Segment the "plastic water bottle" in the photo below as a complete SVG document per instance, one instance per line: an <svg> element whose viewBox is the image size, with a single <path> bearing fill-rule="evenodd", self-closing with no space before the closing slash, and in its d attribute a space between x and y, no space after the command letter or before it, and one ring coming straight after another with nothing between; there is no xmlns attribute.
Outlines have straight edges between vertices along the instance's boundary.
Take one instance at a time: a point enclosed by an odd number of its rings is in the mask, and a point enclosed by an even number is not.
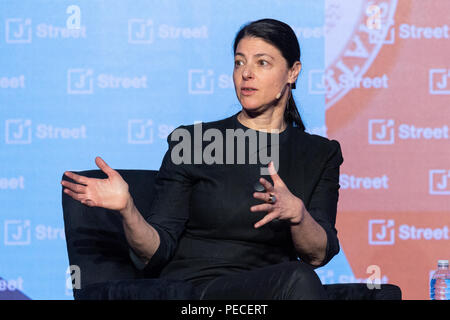
<svg viewBox="0 0 450 320"><path fill-rule="evenodd" d="M430 287L430 294L431 300L450 300L450 279L449 260L438 260L438 268L435 272L431 280Z"/></svg>

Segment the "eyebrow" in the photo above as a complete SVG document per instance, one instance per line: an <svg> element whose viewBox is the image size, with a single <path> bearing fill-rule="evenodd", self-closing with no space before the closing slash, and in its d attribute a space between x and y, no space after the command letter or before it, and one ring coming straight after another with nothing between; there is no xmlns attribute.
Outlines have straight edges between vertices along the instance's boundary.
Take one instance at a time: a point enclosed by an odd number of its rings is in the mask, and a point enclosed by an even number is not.
<svg viewBox="0 0 450 320"><path fill-rule="evenodd" d="M253 55L256 57L267 56L274 60L275 60L271 55L264 53L260 53ZM242 53L238 52L237 51L235 55L239 55L244 57L246 56Z"/></svg>

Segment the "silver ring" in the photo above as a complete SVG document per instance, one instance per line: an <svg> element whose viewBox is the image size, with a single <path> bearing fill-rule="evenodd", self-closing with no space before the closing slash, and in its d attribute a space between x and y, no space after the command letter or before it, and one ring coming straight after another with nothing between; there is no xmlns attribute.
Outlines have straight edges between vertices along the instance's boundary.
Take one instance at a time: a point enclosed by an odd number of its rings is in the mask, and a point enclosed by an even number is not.
<svg viewBox="0 0 450 320"><path fill-rule="evenodd" d="M268 202L273 204L274 203L276 202L276 197L275 196L271 194L269 198Z"/></svg>

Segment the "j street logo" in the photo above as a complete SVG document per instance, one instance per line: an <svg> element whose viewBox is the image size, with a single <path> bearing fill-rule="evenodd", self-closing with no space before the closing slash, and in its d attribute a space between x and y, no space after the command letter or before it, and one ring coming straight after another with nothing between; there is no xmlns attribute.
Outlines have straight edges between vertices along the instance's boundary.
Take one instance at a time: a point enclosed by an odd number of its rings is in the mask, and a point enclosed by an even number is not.
<svg viewBox="0 0 450 320"><path fill-rule="evenodd" d="M162 123L157 124L151 119L129 119L128 122L128 131L127 138L128 144L150 144L154 143L156 138L158 138L162 140L166 140L168 135L175 129L173 125Z"/></svg>
<svg viewBox="0 0 450 320"><path fill-rule="evenodd" d="M54 227L42 224L36 225L35 229L32 229L30 220L4 220L4 246L23 246L30 245L33 238L40 241L45 240L65 240L65 235L64 228Z"/></svg>
<svg viewBox="0 0 450 320"><path fill-rule="evenodd" d="M4 246L21 245L29 245L31 242L31 225L30 220L5 220L4 225Z"/></svg>
<svg viewBox="0 0 450 320"><path fill-rule="evenodd" d="M216 86L221 89L229 89L234 88L234 84L232 76L227 74L221 74L216 77L213 69L190 69L188 72L188 93L192 95L198 95L202 94L209 95L214 93Z"/></svg>
<svg viewBox="0 0 450 320"><path fill-rule="evenodd" d="M6 40L5 38L6 43L16 44L23 43L32 43L32 30L31 23L32 25L31 19L12 18L10 19L6 19L5 24L5 32Z"/></svg>
<svg viewBox="0 0 450 320"><path fill-rule="evenodd" d="M445 68L441 69L430 69L429 74L429 93L433 95L450 95L450 69L446 69Z"/></svg>
<svg viewBox="0 0 450 320"><path fill-rule="evenodd" d="M155 25L152 19L136 18L132 18L128 20L128 43L133 44L152 44L155 40L155 38L162 39L208 39L208 27L204 25L196 27L181 27L165 24Z"/></svg>
<svg viewBox="0 0 450 320"><path fill-rule="evenodd" d="M364 77L364 75L375 59L383 45L392 44L395 40L394 22L393 18L397 7L397 0L359 0L351 1L329 0L326 3L325 21L326 55L325 71L318 72L310 76L310 81L316 81L309 85L314 91L324 93L326 98L326 107L329 108L354 88L386 88L388 84L387 74L372 78ZM348 39L347 43L341 39Z"/></svg>
<svg viewBox="0 0 450 320"><path fill-rule="evenodd" d="M394 245L396 240L414 240L437 241L445 241L450 240L449 229L447 225L435 228L429 227L420 227L408 224L400 224L396 230L394 219L373 219L368 221L368 239L369 245Z"/></svg>
<svg viewBox="0 0 450 320"><path fill-rule="evenodd" d="M311 94L315 94L319 95L327 93L326 92L326 84L324 70L310 70L308 74L308 92Z"/></svg>
<svg viewBox="0 0 450 320"><path fill-rule="evenodd" d="M442 170L439 169L435 170L430 170L429 173L429 194L434 195L450 195L450 170Z"/></svg>
<svg viewBox="0 0 450 320"><path fill-rule="evenodd" d="M213 70L191 69L189 71L188 86L189 90L189 94L214 94L214 74Z"/></svg>
<svg viewBox="0 0 450 320"><path fill-rule="evenodd" d="M68 83L67 94L93 94L93 69L69 69L67 79Z"/></svg>
<svg viewBox="0 0 450 320"><path fill-rule="evenodd" d="M445 125L438 127L425 127L408 124L401 124L396 127L395 120L391 119L370 119L368 123L368 143L374 145L391 145L395 143L397 138L400 140L445 140L449 139L449 129L447 125Z"/></svg>
<svg viewBox="0 0 450 320"><path fill-rule="evenodd" d="M5 140L6 144L30 144L32 141L31 120L27 119L10 119L5 121L5 126L6 132L5 136Z"/></svg>
<svg viewBox="0 0 450 320"><path fill-rule="evenodd" d="M395 121L391 119L387 120L381 119L373 119L369 121L369 144L394 144L395 140L395 129L394 127Z"/></svg>
<svg viewBox="0 0 450 320"><path fill-rule="evenodd" d="M394 228L395 224L394 220L376 219L378 220L369 220L369 245L393 245L395 242L395 232Z"/></svg>
<svg viewBox="0 0 450 320"><path fill-rule="evenodd" d="M147 75L128 77L130 76L117 76L112 74L104 73L95 76L93 70L89 68L70 68L67 73L67 94L77 95L94 94L94 87L102 89L147 89Z"/></svg>
<svg viewBox="0 0 450 320"><path fill-rule="evenodd" d="M5 144L31 144L33 136L34 137L41 140L46 139L87 139L87 130L85 125L81 125L80 127L74 127L72 128L55 126L50 124L46 124L40 123L35 126L35 130L33 131L31 119L7 119L5 122Z"/></svg>
<svg viewBox="0 0 450 320"><path fill-rule="evenodd" d="M32 19L28 18L9 18L5 20L5 42L8 44L28 44L32 42L34 34L37 38L58 39L62 39L69 38L73 39L78 38L86 38L86 26L80 26L77 28L72 28L56 26L46 23L40 23L36 25L35 32L33 33Z"/></svg>
<svg viewBox="0 0 450 320"><path fill-rule="evenodd" d="M154 138L153 121L150 119L134 119L128 121L128 144L149 144L153 143Z"/></svg>
<svg viewBox="0 0 450 320"><path fill-rule="evenodd" d="M154 32L153 21L150 19L128 19L128 42L132 44L149 44L153 43L154 39Z"/></svg>
<svg viewBox="0 0 450 320"><path fill-rule="evenodd" d="M385 74L378 77L366 77L356 76L350 73L340 75L335 84L337 86L344 89L385 89L389 87L389 77ZM309 80L308 78L309 94L326 94L327 90L327 82L326 78L331 76L333 71L327 70L327 76L323 70L311 70L308 74Z"/></svg>

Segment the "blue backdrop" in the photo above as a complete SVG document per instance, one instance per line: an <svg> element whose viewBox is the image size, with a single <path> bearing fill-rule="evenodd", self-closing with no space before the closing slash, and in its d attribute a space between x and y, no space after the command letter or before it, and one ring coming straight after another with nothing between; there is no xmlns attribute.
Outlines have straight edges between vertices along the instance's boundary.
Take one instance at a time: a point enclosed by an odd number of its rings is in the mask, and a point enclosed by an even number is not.
<svg viewBox="0 0 450 320"><path fill-rule="evenodd" d="M179 125L225 118L241 110L232 83L233 58L232 42L239 27L252 20L268 17L279 19L291 25L296 32L301 44L303 69L294 94L308 131L326 135L325 120L325 98L323 94L309 94L306 74L312 69L324 69L324 1L312 0L206 1L202 0L164 1L43 1L3 1L0 5L0 231L0 291L20 292L32 299L72 299L72 293L66 287L68 261L64 236L60 180L64 170L95 169L94 158L100 154L113 168L144 169L158 169L167 147L166 138L168 133ZM324 283L352 281L352 273L342 251L329 265L316 271ZM72 5L76 5L75 10L66 10Z"/></svg>

